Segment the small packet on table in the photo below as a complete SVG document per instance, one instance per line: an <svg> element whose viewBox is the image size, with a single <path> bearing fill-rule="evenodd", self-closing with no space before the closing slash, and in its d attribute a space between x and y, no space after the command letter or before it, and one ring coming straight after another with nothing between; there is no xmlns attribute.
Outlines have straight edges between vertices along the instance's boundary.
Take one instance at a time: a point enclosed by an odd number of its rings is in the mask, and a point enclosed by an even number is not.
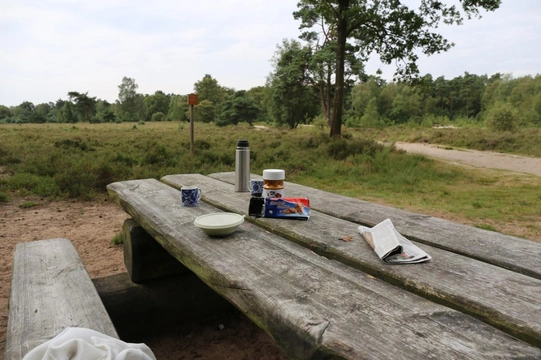
<svg viewBox="0 0 541 360"><path fill-rule="evenodd" d="M280 218L293 219L308 220L310 216L309 198L262 198L252 197L250 201L249 212L250 216L270 218Z"/></svg>

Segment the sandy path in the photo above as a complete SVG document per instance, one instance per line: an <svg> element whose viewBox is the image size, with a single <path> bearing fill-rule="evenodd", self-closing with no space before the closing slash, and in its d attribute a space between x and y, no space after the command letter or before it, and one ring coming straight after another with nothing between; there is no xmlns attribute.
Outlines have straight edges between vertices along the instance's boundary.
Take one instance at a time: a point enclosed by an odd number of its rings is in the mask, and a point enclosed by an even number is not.
<svg viewBox="0 0 541 360"><path fill-rule="evenodd" d="M458 150L450 149L435 145L418 143L410 143L398 142L394 145L399 149L412 153L422 154L427 156L476 167L500 169L517 172L532 174L537 176L541 176L541 158L536 158L506 154L484 151L480 151L465 149Z"/></svg>

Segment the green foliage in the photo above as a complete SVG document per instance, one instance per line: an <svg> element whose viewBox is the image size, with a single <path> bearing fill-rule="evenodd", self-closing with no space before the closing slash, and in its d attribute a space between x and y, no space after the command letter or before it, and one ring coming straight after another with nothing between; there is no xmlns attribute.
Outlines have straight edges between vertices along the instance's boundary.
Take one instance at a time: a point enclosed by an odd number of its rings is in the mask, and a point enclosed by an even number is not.
<svg viewBox="0 0 541 360"><path fill-rule="evenodd" d="M74 103L75 111L79 117L80 122L86 122L93 123L96 112L96 97L89 97L88 92L84 93L79 93L74 91L70 91L68 95L71 101Z"/></svg>
<svg viewBox="0 0 541 360"><path fill-rule="evenodd" d="M96 105L96 121L100 123L111 123L115 122L116 118L116 116L113 109L113 106L106 101L102 100L98 100L97 104Z"/></svg>
<svg viewBox="0 0 541 360"><path fill-rule="evenodd" d="M47 197L56 197L60 195L60 188L55 179L49 176L45 176L29 173L19 172L7 179L8 188L15 189L24 195L31 194Z"/></svg>
<svg viewBox="0 0 541 360"><path fill-rule="evenodd" d="M327 120L323 115L319 115L312 121L312 125L321 131L326 129L328 126Z"/></svg>
<svg viewBox="0 0 541 360"><path fill-rule="evenodd" d="M12 112L11 111L7 106L1 105L0 106L0 122L4 120L6 120L12 116Z"/></svg>
<svg viewBox="0 0 541 360"><path fill-rule="evenodd" d="M362 126L367 127L371 127L376 128L385 126L385 123L382 117L379 113L377 107L377 103L375 98L372 98L368 103L364 113L360 120Z"/></svg>
<svg viewBox="0 0 541 360"><path fill-rule="evenodd" d="M250 89L246 92L246 96L252 99L255 106L259 108L258 116L257 121L263 122L267 122L270 120L269 118L267 98L268 86L257 86Z"/></svg>
<svg viewBox="0 0 541 360"><path fill-rule="evenodd" d="M157 112L153 114L151 118L151 121L164 121L166 117L164 113L160 112ZM144 125L144 122L143 123Z"/></svg>
<svg viewBox="0 0 541 360"><path fill-rule="evenodd" d="M384 146L372 140L358 139L353 141L342 138L340 139L334 139L328 144L327 153L329 157L335 160L344 160L349 157L353 157L359 155L364 155L373 156L384 149Z"/></svg>
<svg viewBox="0 0 541 360"><path fill-rule="evenodd" d="M212 102L208 100L204 100L199 102L199 104L194 106L194 121L198 122L209 123L214 121L216 117L216 108Z"/></svg>
<svg viewBox="0 0 541 360"><path fill-rule="evenodd" d="M307 86L307 81L309 77L308 70L306 65L310 58L310 49L308 46L302 47L298 41L292 40L293 41L284 40L280 46L278 46L273 61L274 69L268 79L269 93L268 91L269 102L269 112L275 124L280 125L286 125L292 129L303 123L310 121L318 114L318 101L317 94L312 86Z"/></svg>
<svg viewBox="0 0 541 360"><path fill-rule="evenodd" d="M237 91L226 100L222 105L220 114L218 120L216 121L216 125L223 126L232 124L236 125L241 122L245 122L251 125L257 119L260 109L255 104L253 99L247 96L246 91Z"/></svg>
<svg viewBox="0 0 541 360"><path fill-rule="evenodd" d="M175 165L176 161L174 155L169 152L164 145L153 142L148 144L146 149L146 153L141 163L143 165L156 165L160 167L171 167Z"/></svg>
<svg viewBox="0 0 541 360"><path fill-rule="evenodd" d="M366 106L363 113L362 117L350 117L346 122L347 127L353 127L360 128L358 127L369 128L380 128L386 125L383 117L379 114L377 106L377 101L375 97L372 97Z"/></svg>
<svg viewBox="0 0 541 360"><path fill-rule="evenodd" d="M157 113L168 114L169 111L170 99L166 94L159 90L152 95L145 95L144 100L147 110L147 120L158 121L163 121L163 118L159 120L154 120L154 115Z"/></svg>
<svg viewBox="0 0 541 360"><path fill-rule="evenodd" d="M26 209L34 207L38 205L38 204L32 201L26 201L21 204L18 206L24 209Z"/></svg>
<svg viewBox="0 0 541 360"><path fill-rule="evenodd" d="M35 106L32 102L25 101L17 106L13 108L13 116L10 122L21 124L26 123L37 123L44 122L40 119L39 119L35 110Z"/></svg>
<svg viewBox="0 0 541 360"><path fill-rule="evenodd" d="M72 103L68 101L63 103L64 104L62 108L58 113L58 122L61 123L73 123L77 122L77 118L74 112L74 108Z"/></svg>
<svg viewBox="0 0 541 360"><path fill-rule="evenodd" d="M490 128L495 131L509 131L513 132L517 130L520 120L518 112L512 105L503 103L505 104L499 104L494 106L487 115L486 122L489 127Z"/></svg>
<svg viewBox="0 0 541 360"><path fill-rule="evenodd" d="M194 89L198 96L200 103L205 100L210 101L214 106L219 107L224 100L229 96L229 90L219 85L218 81L211 76L210 74L206 74L203 79L199 81L194 84Z"/></svg>
<svg viewBox="0 0 541 360"><path fill-rule="evenodd" d="M532 102L532 109L536 115L536 117L534 121L533 122L537 124L541 124L541 92L540 92L536 94L535 97Z"/></svg>
<svg viewBox="0 0 541 360"><path fill-rule="evenodd" d="M365 82L361 82L355 85L352 90L351 97L351 104L352 110L351 114L356 118L360 118L362 117L367 106L369 101L374 98L379 100L381 91L386 88L375 77L371 77Z"/></svg>
<svg viewBox="0 0 541 360"><path fill-rule="evenodd" d="M118 87L119 88L119 92L116 109L118 117L127 122L137 122L141 120L146 120L147 113L147 109L143 95L137 93L138 86L133 78L123 77L122 82Z"/></svg>
<svg viewBox="0 0 541 360"><path fill-rule="evenodd" d="M172 96L170 101L169 110L166 118L170 121L174 120L181 121L187 121L189 120L187 99L185 96L175 95L177 96Z"/></svg>
<svg viewBox="0 0 541 360"><path fill-rule="evenodd" d="M383 63L390 64L396 61L397 66L396 77L406 79L415 78L418 74L417 60L419 50L428 55L447 51L452 45L442 35L434 31L441 24L461 23L464 17L478 16L479 8L490 11L497 10L501 0L469 1L462 2L462 12L453 4L447 5L439 1L422 2L418 9L411 9L400 0L366 1L337 1L300 0L297 5L298 10L293 14L295 18L301 20L302 37L308 41L318 39L318 31L323 27L325 35L333 38L336 68L334 69L335 79L334 104L344 104L345 88L346 60L348 56L348 48L362 60L366 59L373 53L377 53ZM330 123L331 127L330 136L341 136L342 114L342 105L335 108ZM353 41L356 45L350 45L349 41ZM333 29L326 33L324 29Z"/></svg>
<svg viewBox="0 0 541 360"><path fill-rule="evenodd" d="M122 245L123 243L123 237L122 233L117 233L111 240L111 244L116 245Z"/></svg>
<svg viewBox="0 0 541 360"><path fill-rule="evenodd" d="M5 203L9 202L10 199L9 198L8 194L1 191L0 192L0 203Z"/></svg>

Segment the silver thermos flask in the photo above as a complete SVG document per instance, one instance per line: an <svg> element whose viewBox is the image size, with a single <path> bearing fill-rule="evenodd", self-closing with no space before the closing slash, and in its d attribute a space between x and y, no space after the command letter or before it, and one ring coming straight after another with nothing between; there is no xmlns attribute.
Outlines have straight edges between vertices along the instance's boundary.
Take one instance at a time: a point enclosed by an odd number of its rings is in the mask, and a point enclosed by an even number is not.
<svg viewBox="0 0 541 360"><path fill-rule="evenodd" d="M250 155L249 144L247 140L238 140L236 150L235 173L235 192L249 192L250 176Z"/></svg>

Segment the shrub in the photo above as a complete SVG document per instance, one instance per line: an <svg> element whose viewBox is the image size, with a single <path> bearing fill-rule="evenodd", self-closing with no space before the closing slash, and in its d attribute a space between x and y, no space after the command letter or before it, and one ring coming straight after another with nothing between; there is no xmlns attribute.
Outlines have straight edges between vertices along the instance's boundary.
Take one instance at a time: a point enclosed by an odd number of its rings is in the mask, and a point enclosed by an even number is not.
<svg viewBox="0 0 541 360"><path fill-rule="evenodd" d="M312 125L313 125L318 129L322 131L328 128L327 120L326 119L324 115L319 115L313 120Z"/></svg>
<svg viewBox="0 0 541 360"><path fill-rule="evenodd" d="M37 203L30 201L26 201L21 204L18 206L24 209L32 208L33 207L38 205Z"/></svg>
<svg viewBox="0 0 541 360"><path fill-rule="evenodd" d="M494 106L487 114L486 123L489 128L495 131L516 131L519 124L519 114L517 110L510 104L505 103Z"/></svg>
<svg viewBox="0 0 541 360"><path fill-rule="evenodd" d="M111 239L111 243L114 245L122 245L123 243L123 238L122 233L118 233Z"/></svg>
<svg viewBox="0 0 541 360"><path fill-rule="evenodd" d="M327 152L329 156L336 160L343 160L350 156L361 155L373 155L379 151L383 150L384 146L372 140L368 139L358 139L350 140L343 138L339 138L341 139L336 139L330 142L327 149Z"/></svg>
<svg viewBox="0 0 541 360"><path fill-rule="evenodd" d="M166 117L166 115L161 112L157 112L153 114L151 118L151 121L157 122L164 121Z"/></svg>
<svg viewBox="0 0 541 360"><path fill-rule="evenodd" d="M40 196L45 196L54 197L59 196L61 192L59 187L53 178L48 176L41 176L33 174L25 173L17 173L7 180L10 187L15 190L20 190L25 191L29 193L33 193Z"/></svg>

